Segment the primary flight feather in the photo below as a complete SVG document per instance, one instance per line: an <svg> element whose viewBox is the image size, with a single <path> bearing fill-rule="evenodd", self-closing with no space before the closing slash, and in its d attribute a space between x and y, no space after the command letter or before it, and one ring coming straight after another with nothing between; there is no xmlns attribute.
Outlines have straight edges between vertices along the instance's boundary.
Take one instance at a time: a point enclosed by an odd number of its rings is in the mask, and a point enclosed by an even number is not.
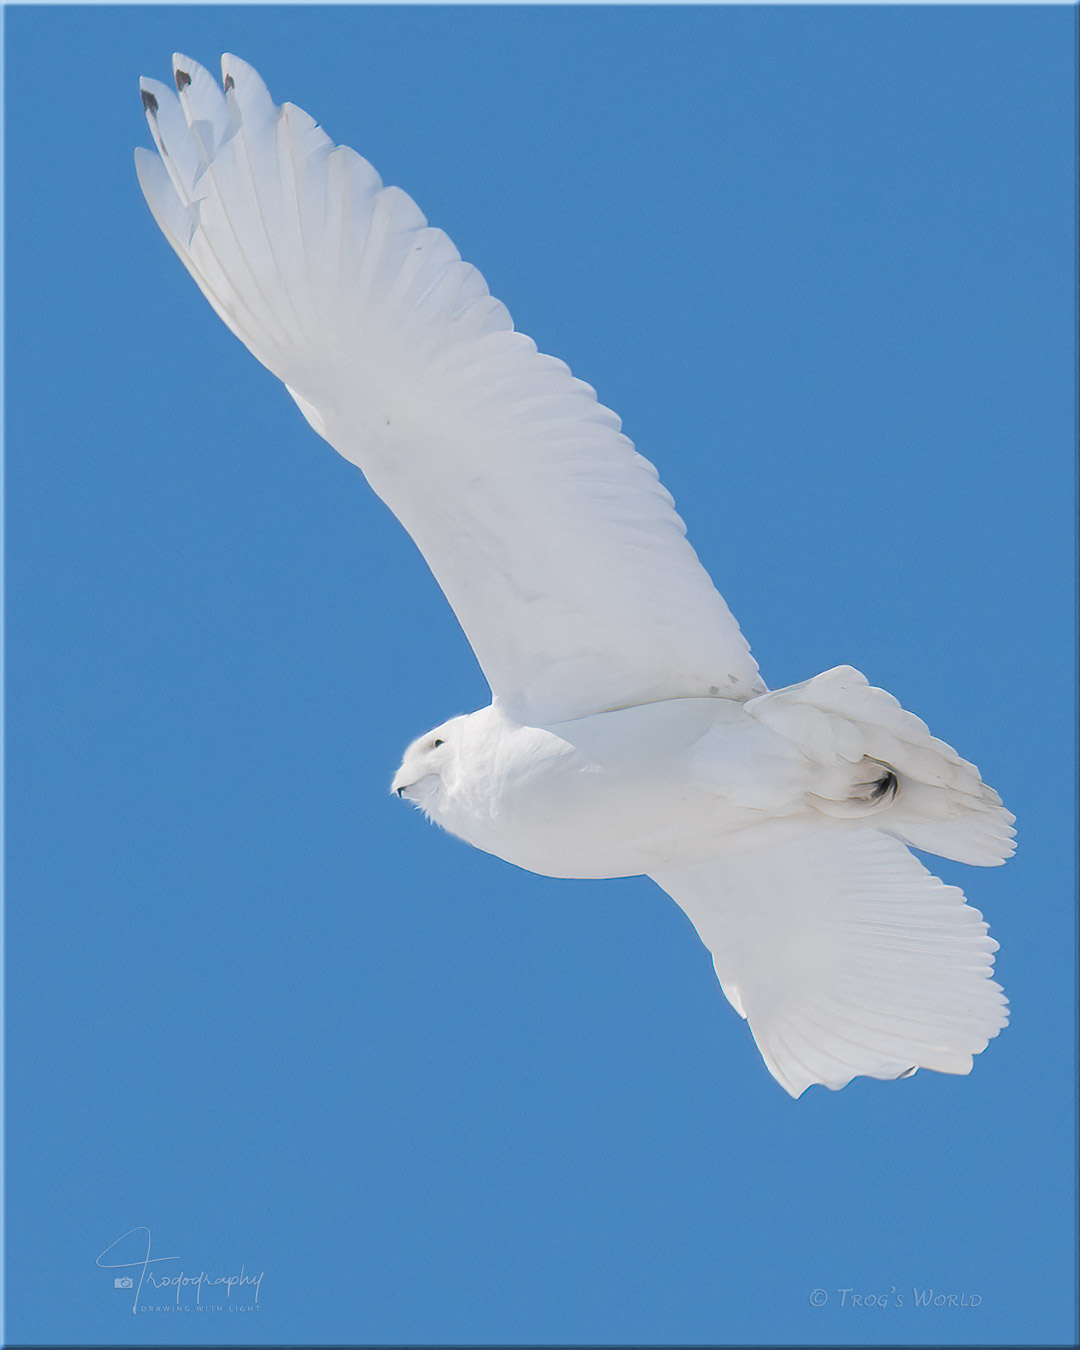
<svg viewBox="0 0 1080 1350"><path fill-rule="evenodd" d="M157 152L135 151L140 184L158 224L221 319L286 386L312 427L360 470L415 540L458 617L492 689L491 706L451 720L409 746L392 787L441 825L481 849L543 875L575 877L652 876L686 911L711 953L725 995L749 1025L770 1073L795 1097L813 1082L838 1089L856 1075L901 1078L922 1067L962 1074L1007 1020L1006 999L990 977L996 948L979 913L917 862L906 845L978 865L996 865L1012 853L1013 819L974 768L855 670L842 666L791 688L768 693L737 624L691 548L670 496L589 386L519 332L479 275L399 188L385 187L367 160L333 143L308 115L289 103L277 108L251 66L225 55L222 86L188 57L174 56L174 89L144 78L141 95Z"/></svg>

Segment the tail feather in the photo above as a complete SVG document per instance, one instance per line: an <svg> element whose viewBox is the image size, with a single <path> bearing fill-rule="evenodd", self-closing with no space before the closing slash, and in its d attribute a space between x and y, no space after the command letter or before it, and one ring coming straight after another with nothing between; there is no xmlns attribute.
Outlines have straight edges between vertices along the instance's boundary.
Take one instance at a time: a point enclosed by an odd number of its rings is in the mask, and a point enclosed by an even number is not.
<svg viewBox="0 0 1080 1350"><path fill-rule="evenodd" d="M746 711L793 742L816 767L810 804L832 818L859 820L873 814L875 827L920 850L975 865L998 865L1014 853L1014 816L1003 807L999 795L982 781L977 767L959 756L952 747L931 735L925 723L851 667L841 666L794 686L760 696L746 703Z"/></svg>

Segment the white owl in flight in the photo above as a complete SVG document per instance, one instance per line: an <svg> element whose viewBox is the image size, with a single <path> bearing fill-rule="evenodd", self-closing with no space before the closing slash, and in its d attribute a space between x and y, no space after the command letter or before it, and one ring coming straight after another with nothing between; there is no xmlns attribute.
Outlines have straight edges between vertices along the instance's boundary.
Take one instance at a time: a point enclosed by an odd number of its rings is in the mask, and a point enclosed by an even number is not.
<svg viewBox="0 0 1080 1350"><path fill-rule="evenodd" d="M492 689L491 705L435 728L408 747L392 788L455 836L525 869L560 878L652 877L685 911L711 953L723 993L748 1025L769 1071L793 1097L815 1083L839 1089L858 1074L892 1080L925 1068L963 1074L1007 1021L1007 1001L991 977L995 947L979 912L922 866L908 846L974 865L996 866L1013 852L1013 819L976 770L887 693L846 665L769 693L736 622L688 543L671 498L592 389L514 328L507 310L410 199L293 105L276 106L253 68L225 55L222 88L198 63L176 55L173 88L144 78L141 94L157 152L135 151L140 183L157 223L220 318L286 387L313 428L357 467L415 540L463 627Z"/></svg>

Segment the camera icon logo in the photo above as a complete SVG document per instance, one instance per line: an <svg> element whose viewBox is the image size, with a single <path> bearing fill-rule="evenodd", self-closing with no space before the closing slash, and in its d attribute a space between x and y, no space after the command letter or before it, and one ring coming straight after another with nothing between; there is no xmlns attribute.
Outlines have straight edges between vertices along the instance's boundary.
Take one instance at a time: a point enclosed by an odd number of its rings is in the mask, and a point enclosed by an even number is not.
<svg viewBox="0 0 1080 1350"><path fill-rule="evenodd" d="M132 1277L116 1277L114 1280L114 1289L133 1289L133 1281Z"/></svg>

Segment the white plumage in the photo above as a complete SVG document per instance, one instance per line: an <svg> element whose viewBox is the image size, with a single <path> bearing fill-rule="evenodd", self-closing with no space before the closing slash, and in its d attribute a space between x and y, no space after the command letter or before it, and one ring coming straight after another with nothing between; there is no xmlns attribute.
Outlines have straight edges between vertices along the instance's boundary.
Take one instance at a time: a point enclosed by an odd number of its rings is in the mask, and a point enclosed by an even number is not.
<svg viewBox="0 0 1080 1350"><path fill-rule="evenodd" d="M685 530L653 468L621 433L619 419L559 360L540 354L442 232L430 228L414 203L347 147L336 148L306 114L287 103L279 112L252 69L231 56L223 59L228 95L196 64L176 58L191 80L177 95L159 82L142 81L159 156L138 154L139 180L159 224L220 316L263 363L285 383L315 429L357 465L412 536L447 595L501 704L522 721L554 722L613 706L695 694L717 681L738 697L763 690L755 664L733 618L685 539Z"/></svg>
<svg viewBox="0 0 1080 1350"><path fill-rule="evenodd" d="M962 1073L1006 1021L1005 1000L990 975L995 947L979 914L914 860L905 845L988 866L1012 853L1012 818L972 767L890 697L846 666L769 694L735 621L690 547L669 495L591 388L521 334L477 273L400 189L384 187L372 167L290 104L277 109L255 71L234 57L223 57L223 89L194 61L174 56L176 90L144 78L143 101L158 153L136 151L139 180L158 224L221 319L287 387L311 425L364 474L419 545L470 640L492 689L493 706L438 727L408 749L393 788L475 846L535 871L560 876L650 875L682 905L711 951L724 992L749 1024L770 1072L796 1097L812 1082L838 1088L856 1074L898 1078L923 1067Z"/></svg>
<svg viewBox="0 0 1080 1350"><path fill-rule="evenodd" d="M875 829L840 834L814 833L762 849L732 850L708 861L658 871L653 878L681 904L712 954L717 975L730 1002L748 1022L769 1070L793 1096L815 1082L839 1089L854 1076L901 1077L916 1066L963 1074L1005 1020L1005 996L989 977L996 948L978 911L965 904L962 892L931 875L902 844Z"/></svg>

